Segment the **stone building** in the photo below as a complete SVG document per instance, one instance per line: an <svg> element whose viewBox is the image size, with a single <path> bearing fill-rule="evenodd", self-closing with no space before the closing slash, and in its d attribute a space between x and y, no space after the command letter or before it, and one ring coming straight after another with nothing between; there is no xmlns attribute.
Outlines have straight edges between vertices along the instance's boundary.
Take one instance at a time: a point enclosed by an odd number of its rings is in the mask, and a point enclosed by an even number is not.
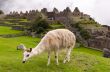
<svg viewBox="0 0 110 72"><path fill-rule="evenodd" d="M78 17L82 16L82 14L78 8L79 7L76 7L73 12L73 16Z"/></svg>
<svg viewBox="0 0 110 72"><path fill-rule="evenodd" d="M54 10L50 12L48 12L47 8L40 9L42 10L39 12L38 10L34 10L26 11L24 14L22 11L19 13L14 11L9 13L7 16L7 18L19 18L17 19L21 18L25 18L31 20L35 19L39 14L40 13L43 13L41 14L45 15L46 18L48 18L48 20L63 20L65 18L70 16L75 17L79 17L90 18L90 16L86 14L84 14L81 12L80 11L77 6L72 13L71 9L68 7L62 11L58 11L58 9L56 8L52 9Z"/></svg>
<svg viewBox="0 0 110 72"><path fill-rule="evenodd" d="M57 8L54 8L53 11L55 14L58 14L59 12Z"/></svg>
<svg viewBox="0 0 110 72"><path fill-rule="evenodd" d="M48 12L47 9L48 8L44 8L40 10L42 11L41 12L45 14Z"/></svg>
<svg viewBox="0 0 110 72"><path fill-rule="evenodd" d="M11 18L20 19L24 18L22 19L27 19L31 20L36 18L37 14L38 12L39 14L38 10L29 10L31 11L26 11L24 14L22 11L19 13L14 11L9 13L7 16L7 18Z"/></svg>
<svg viewBox="0 0 110 72"><path fill-rule="evenodd" d="M90 15L86 14L82 13L84 12L79 12L81 11L77 8L79 7L75 7L74 11L73 12L73 16L76 17L85 18L83 19L89 20L91 18Z"/></svg>

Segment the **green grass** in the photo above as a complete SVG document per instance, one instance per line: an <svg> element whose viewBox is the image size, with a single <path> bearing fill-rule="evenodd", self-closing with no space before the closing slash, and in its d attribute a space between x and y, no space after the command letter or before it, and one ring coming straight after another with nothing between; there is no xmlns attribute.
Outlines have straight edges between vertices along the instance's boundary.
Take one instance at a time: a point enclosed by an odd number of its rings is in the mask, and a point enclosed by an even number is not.
<svg viewBox="0 0 110 72"><path fill-rule="evenodd" d="M3 23L8 24L13 24L13 23L6 21Z"/></svg>
<svg viewBox="0 0 110 72"><path fill-rule="evenodd" d="M22 32L21 31L13 30L12 31L11 27L8 27L0 26L0 35L7 34L14 34Z"/></svg>
<svg viewBox="0 0 110 72"><path fill-rule="evenodd" d="M26 23L31 21L27 20L28 19L20 19L22 20L18 22L26 22Z"/></svg>
<svg viewBox="0 0 110 72"><path fill-rule="evenodd" d="M61 24L52 24L51 27L55 29L62 28L63 28L65 27Z"/></svg>
<svg viewBox="0 0 110 72"><path fill-rule="evenodd" d="M28 48L36 46L40 40L39 38L23 37L17 37L13 38L0 38L0 72L110 72L110 59L109 59L102 57L102 52L95 50L87 48L82 47L80 48L74 48L71 54L71 61L69 63L63 64L62 62L64 57L64 53L62 52L60 53L59 58L59 66L55 65L54 56L55 55L52 55L51 62L52 63L48 66L46 66L47 60L47 53L43 53L37 56L32 58L24 64L22 64L22 55L23 51L18 51L16 50L16 46L20 44L21 43L25 44Z"/></svg>

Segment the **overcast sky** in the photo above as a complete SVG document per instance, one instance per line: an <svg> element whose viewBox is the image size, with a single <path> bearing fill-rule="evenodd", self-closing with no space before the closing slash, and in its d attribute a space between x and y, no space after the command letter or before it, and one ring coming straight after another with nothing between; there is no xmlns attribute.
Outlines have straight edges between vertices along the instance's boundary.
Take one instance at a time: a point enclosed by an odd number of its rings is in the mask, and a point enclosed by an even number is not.
<svg viewBox="0 0 110 72"><path fill-rule="evenodd" d="M50 11L55 7L59 9L60 10L62 10L67 7L67 6L71 8L72 10L73 11L75 7L79 7L80 11L81 11L90 15L97 21L102 24L105 24L110 25L110 17L109 15L110 11L110 7L109 9L110 5L110 0L0 0L0 8L4 10L6 13L10 11L15 11L13 10L17 11L21 11L21 10L23 11L28 10L37 9L41 10L39 9L46 7L44 8L48 8L49 12Z"/></svg>

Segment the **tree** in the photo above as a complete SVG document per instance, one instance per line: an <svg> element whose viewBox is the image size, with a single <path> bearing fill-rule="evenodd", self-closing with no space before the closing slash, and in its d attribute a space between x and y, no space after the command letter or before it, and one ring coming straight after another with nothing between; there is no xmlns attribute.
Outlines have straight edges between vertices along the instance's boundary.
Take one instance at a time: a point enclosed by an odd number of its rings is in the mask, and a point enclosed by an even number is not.
<svg viewBox="0 0 110 72"><path fill-rule="evenodd" d="M46 31L49 27L50 29L49 23L45 20L40 18L36 20L35 20L32 25L31 28L32 31L37 33L38 34L39 34Z"/></svg>
<svg viewBox="0 0 110 72"><path fill-rule="evenodd" d="M4 14L5 13L1 10L0 9L0 14Z"/></svg>

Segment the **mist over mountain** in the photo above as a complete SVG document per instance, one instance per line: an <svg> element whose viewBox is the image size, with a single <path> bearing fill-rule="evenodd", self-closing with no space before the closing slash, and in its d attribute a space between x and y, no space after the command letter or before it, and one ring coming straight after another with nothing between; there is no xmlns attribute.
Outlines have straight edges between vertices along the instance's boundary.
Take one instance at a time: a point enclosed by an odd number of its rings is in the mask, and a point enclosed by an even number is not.
<svg viewBox="0 0 110 72"><path fill-rule="evenodd" d="M9 0L0 0L0 7L1 9L3 5L4 7L4 3L8 1Z"/></svg>
<svg viewBox="0 0 110 72"><path fill-rule="evenodd" d="M92 14L96 20L102 24L105 24L110 26L110 17L109 12L110 14L110 7L109 9L110 5L109 2L110 4L110 0L96 0L95 5L94 3L94 7L93 14Z"/></svg>
<svg viewBox="0 0 110 72"><path fill-rule="evenodd" d="M110 9L108 7L110 6L109 2L110 4L110 1L108 0L0 0L0 9L2 9L5 13L9 13L11 11L21 11L21 10L25 12L27 10L37 9L39 10L43 8L48 8L49 12L50 10L51 12L54 7L58 8L58 10L62 11L64 9L68 6L68 8L69 6L71 10L74 10L75 7L79 7L80 10L85 13L90 15L97 21L102 24L105 24L110 25L110 15L109 17Z"/></svg>
<svg viewBox="0 0 110 72"><path fill-rule="evenodd" d="M76 0L21 0L23 1L19 0L0 0L0 8L4 10L6 12L14 10L17 11L21 10L24 11L32 9L40 9L46 7L44 8L48 8L48 10L51 10L55 7L59 9L59 10L63 10L64 9L68 6L69 7L73 10L75 6L81 7L79 8L84 11L86 11L83 9L87 9L83 7L88 7L87 10L88 8L87 12L92 8L92 4L90 5L88 5L88 2L93 3L94 1L95 0L91 1L85 0L85 2L83 2L79 0L80 1Z"/></svg>

